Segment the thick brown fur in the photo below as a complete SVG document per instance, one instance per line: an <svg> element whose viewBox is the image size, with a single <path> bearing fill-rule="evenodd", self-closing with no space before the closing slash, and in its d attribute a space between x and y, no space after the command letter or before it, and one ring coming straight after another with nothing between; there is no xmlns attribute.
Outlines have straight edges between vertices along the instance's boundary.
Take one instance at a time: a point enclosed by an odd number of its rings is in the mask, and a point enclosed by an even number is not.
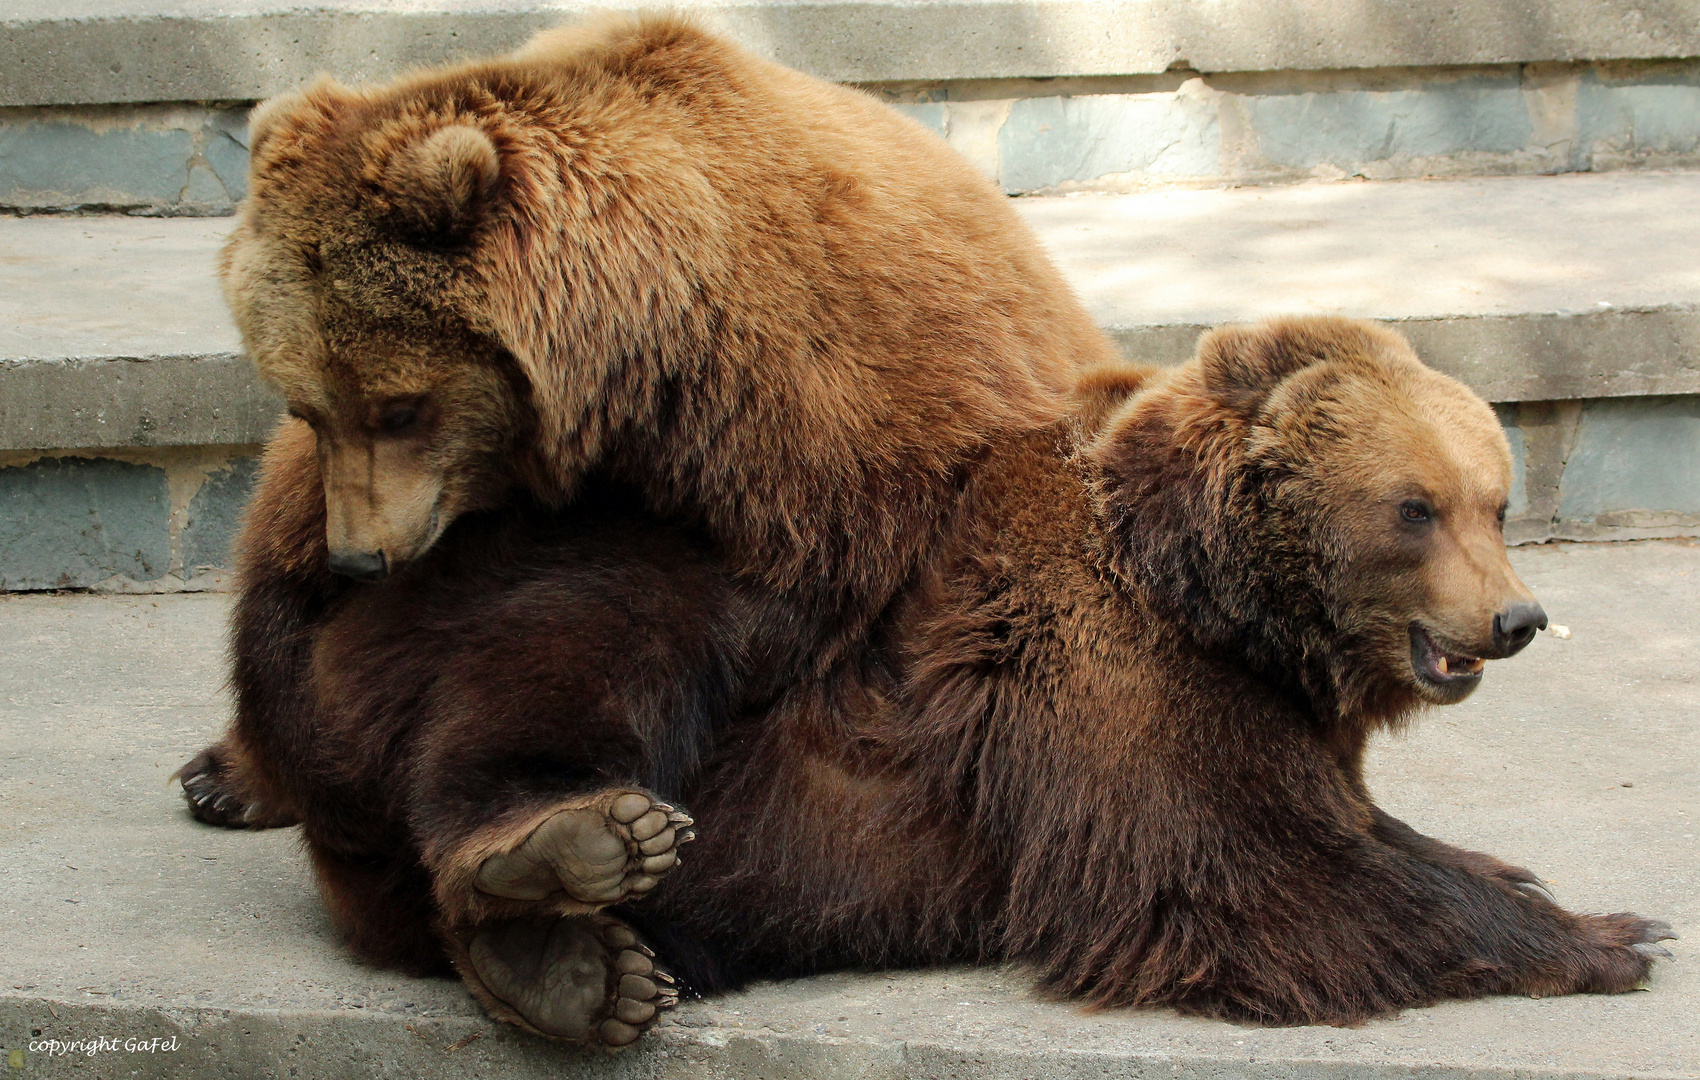
<svg viewBox="0 0 1700 1080"><path fill-rule="evenodd" d="M200 790L225 773L302 823L333 911L361 955L419 971L443 964L430 924L488 914L479 896L449 897L483 847L603 783L637 784L671 797L727 709L772 700L787 683L860 663L872 628L947 536L965 484L995 442L1055 422L1075 372L1113 352L1002 196L931 134L869 97L762 61L672 18L609 18L543 35L510 57L423 72L384 87L356 90L325 80L255 110L250 190L223 258L225 291L250 354L295 414L273 441L240 544L234 642L237 713L230 737L184 778ZM435 661L460 640L483 643L448 671ZM366 591L333 572L389 579Z"/></svg>
<svg viewBox="0 0 1700 1080"><path fill-rule="evenodd" d="M739 587L683 532L652 529L648 551L600 548L626 578L583 576L573 535L551 535L555 564L496 588L470 528L445 536L411 595L391 581L361 597L372 613L307 633L344 658L332 695L374 751L394 744L365 732L475 724L487 738L540 735L542 719L586 694L576 664L550 672L504 655L530 638L511 630L495 655L469 621L482 607L517 605L540 631L537 656L576 642L613 642L616 658L657 631L638 610L628 628L594 613L639 599L698 620L668 643L674 675L703 661L691 637L713 640L733 706L695 730L712 732L702 765L676 774L702 832L685 865L640 904L617 910L697 989L833 967L1013 959L1030 964L1051 991L1102 1005L1169 1005L1190 1013L1267 1023L1349 1023L1411 1005L1491 993L1623 992L1642 983L1666 926L1631 915L1579 916L1557 907L1528 872L1420 835L1375 807L1361 769L1367 738L1475 685L1430 678L1419 639L1464 665L1507 655L1492 616L1529 597L1507 563L1498 525L1510 480L1507 448L1489 409L1460 385L1423 367L1395 334L1342 320L1295 320L1210 334L1183 369L1088 376L1074 415L989 447L934 555L872 628L865 650L826 673L762 685ZM483 704L433 695L440 708L397 699L402 658L434 680L460 681L502 694L502 725ZM646 741L664 729L637 721L593 729L632 732L629 755L581 748L612 781L642 779ZM407 902L429 909L428 860L391 867L385 919L398 927ZM518 537L564 527L552 519L496 515L486 527ZM426 846L399 808L372 806L412 853ZM536 738L528 753L557 763L561 736ZM389 647L406 626L442 628L442 634ZM591 516L634 534L633 519L594 505ZM432 914L420 913L412 940L428 941ZM394 797L385 778L356 795ZM535 601L564 588L576 604Z"/></svg>
<svg viewBox="0 0 1700 1080"><path fill-rule="evenodd" d="M790 973L831 965L1018 958L1031 964L1049 989L1103 1005L1171 1005L1188 1012L1268 1023L1344 1023L1448 997L1628 990L1641 982L1667 926L1628 915L1575 916L1551 903L1528 872L1421 836L1374 807L1361 772L1367 736L1459 694L1420 675L1411 628L1442 637L1459 660L1506 655L1492 632L1492 609L1528 598L1506 561L1499 523L1509 483L1509 455L1490 410L1461 386L1424 368L1395 334L1343 320L1294 320L1208 335L1194 364L1146 380L1098 431L1071 421L1000 446L972 483L953 543L893 620L886 663L859 682L798 687L733 749L722 750L690 797L705 831L689 863L641 915L655 935L693 941L734 975ZM820 740L843 708L869 715L854 745ZM1081 415L1100 415L1114 380L1094 380ZM1431 512L1421 523L1401 515L1417 499Z"/></svg>
<svg viewBox="0 0 1700 1080"><path fill-rule="evenodd" d="M383 88L356 90L325 81L261 108L252 127L252 182L224 260L225 291L259 370L318 432L332 554L382 558L392 569L420 555L459 512L500 504L513 486L546 504L562 505L591 471L631 484L655 512L702 525L732 571L794 601L825 638L803 646L824 667L913 573L988 440L1051 422L1077 368L1111 359L1113 352L1001 195L931 134L867 96L761 61L674 18L609 18L543 35L511 57L422 73Z"/></svg>

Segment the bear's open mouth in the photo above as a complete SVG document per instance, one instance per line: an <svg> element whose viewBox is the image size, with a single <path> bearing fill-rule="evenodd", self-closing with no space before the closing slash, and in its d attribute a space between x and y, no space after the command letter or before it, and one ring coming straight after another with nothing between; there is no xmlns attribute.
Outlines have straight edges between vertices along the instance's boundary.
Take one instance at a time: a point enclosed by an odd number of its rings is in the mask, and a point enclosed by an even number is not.
<svg viewBox="0 0 1700 1080"><path fill-rule="evenodd" d="M1471 688L1480 681L1485 664L1483 658L1447 651L1420 625L1413 623L1410 628L1412 667L1420 681L1448 693L1455 693L1462 689Z"/></svg>

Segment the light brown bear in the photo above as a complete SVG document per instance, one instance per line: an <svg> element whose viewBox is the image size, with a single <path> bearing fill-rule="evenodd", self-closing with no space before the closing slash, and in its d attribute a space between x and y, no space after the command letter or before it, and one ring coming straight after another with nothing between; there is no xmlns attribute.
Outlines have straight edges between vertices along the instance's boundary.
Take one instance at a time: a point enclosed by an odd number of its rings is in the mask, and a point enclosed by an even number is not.
<svg viewBox="0 0 1700 1080"><path fill-rule="evenodd" d="M227 296L253 360L296 417L276 438L243 537L235 634L237 713L229 738L184 769L185 788L204 819L257 826L300 819L332 908L362 956L419 970L443 964L439 933L463 945L472 926L514 911L583 912L654 887L690 829L671 803L716 718L742 706L725 688L737 668L739 691L767 704L794 680L866 663L875 626L948 534L965 485L994 443L1055 422L1075 371L1114 354L1005 199L933 135L867 96L767 63L672 18L610 18L543 35L515 54L355 90L327 81L261 105L251 121L252 181L222 263ZM432 686L396 683L374 699L336 689L351 643L330 629L431 573L411 573L458 520L504 506L529 522L482 554L499 580L560 562L580 534L547 511L572 503L576 521L603 521L597 566L620 552L656 596L718 590L712 627L679 615L674 667L645 666L666 606L559 602L584 641L538 660L540 677L570 666L607 691L548 768L531 759L559 716L486 718L421 744L374 720L366 706L406 719ZM429 749L446 772L409 775L432 792L409 801L391 766ZM599 944L611 963L645 964L618 934ZM459 802L429 784L469 787ZM737 641L736 654L692 642ZM674 524L649 540L655 514Z"/></svg>

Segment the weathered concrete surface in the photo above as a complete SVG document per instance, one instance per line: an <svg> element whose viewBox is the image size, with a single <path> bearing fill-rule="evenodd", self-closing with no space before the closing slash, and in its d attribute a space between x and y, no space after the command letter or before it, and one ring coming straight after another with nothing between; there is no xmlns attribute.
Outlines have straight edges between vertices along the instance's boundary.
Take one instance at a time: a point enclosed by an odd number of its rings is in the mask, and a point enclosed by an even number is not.
<svg viewBox="0 0 1700 1080"><path fill-rule="evenodd" d="M1167 361L1186 355L1196 334L1211 324L1281 313L1322 312L1395 320L1431 363L1459 377L1491 401L1519 401L1700 391L1700 264L1691 255L1700 239L1700 217L1686 210L1700 197L1700 173L1611 174L1364 184L1314 184L1215 191L1171 191L1021 200L1019 205L1102 325L1113 330L1130 353Z"/></svg>
<svg viewBox="0 0 1700 1080"><path fill-rule="evenodd" d="M105 460L50 458L0 470L0 589L17 591L91 586L117 574L141 583L165 576L170 562L169 493L165 470L156 466Z"/></svg>
<svg viewBox="0 0 1700 1080"><path fill-rule="evenodd" d="M748 3L689 0L673 5L783 63L839 81L860 81L1131 74L1190 67L1202 71L1308 70L1700 55L1700 10L1659 0L1547 0L1541 3L1435 5L1422 0L1225 0L1203 6L1186 0L971 0L945 4L910 0L770 0ZM205 0L168 4L153 0L13 0L0 18L0 105L254 99L282 90L324 69L346 79L381 79L414 65L505 50L534 32L593 6L537 0L322 0L306 5L267 0Z"/></svg>
<svg viewBox="0 0 1700 1080"><path fill-rule="evenodd" d="M0 207L25 211L99 209L141 213L228 214L245 191L247 167L246 106L154 105L0 109Z"/></svg>
<svg viewBox="0 0 1700 1080"><path fill-rule="evenodd" d="M1384 805L1426 832L1536 867L1570 908L1587 911L1633 910L1669 919L1687 938L1641 994L1537 1000L1502 998L1422 1009L1358 1028L1254 1029L1145 1012L1084 1013L1031 999L1019 970L972 970L837 975L772 985L679 1009L642 1051L613 1058L550 1047L488 1023L454 983L406 979L356 966L339 949L311 890L293 832L227 833L190 822L165 777L223 724L221 597L0 597L0 801L0 1050L25 1050L25 1077L458 1077L1067 1078L1109 1077L1408 1078L1423 1080L1657 1077L1684 1080L1700 1074L1700 971L1690 954L1700 925L1700 727L1699 543L1668 541L1620 545L1559 545L1513 551L1513 562L1571 639L1538 638L1522 657L1492 665L1483 689L1465 705L1432 712L1407 736L1378 743L1370 778ZM32 1043L115 1037L121 1048L50 1059ZM124 1052L123 1038L176 1037L176 1049Z"/></svg>
<svg viewBox="0 0 1700 1080"><path fill-rule="evenodd" d="M1522 401L1700 392L1700 214L1700 173L1618 173L1375 184L1338 184L1018 200L1018 204L1096 316L1136 358L1178 363L1208 325L1276 313L1325 312L1397 320L1432 363L1459 376L1491 401ZM216 219L0 218L0 449L250 442L262 438L278 408L234 355L239 345L213 278L215 251L230 222Z"/></svg>
<svg viewBox="0 0 1700 1080"><path fill-rule="evenodd" d="M881 88L900 108L933 129L1011 194L1285 182L1358 176L1375 179L1544 174L1629 168L1685 168L1700 164L1700 64L1693 60L1247 73L1174 72L1159 76L1034 81L988 80Z"/></svg>
<svg viewBox="0 0 1700 1080"><path fill-rule="evenodd" d="M218 245L231 226L229 219L49 218L0 219L0 450L250 443L264 439L281 408L255 378L225 308L215 272Z"/></svg>

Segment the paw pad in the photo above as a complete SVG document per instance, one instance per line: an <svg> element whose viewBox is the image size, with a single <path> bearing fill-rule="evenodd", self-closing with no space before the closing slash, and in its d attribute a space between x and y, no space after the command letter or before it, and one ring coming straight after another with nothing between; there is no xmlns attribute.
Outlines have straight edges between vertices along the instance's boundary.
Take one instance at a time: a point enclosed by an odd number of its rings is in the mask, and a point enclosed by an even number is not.
<svg viewBox="0 0 1700 1080"><path fill-rule="evenodd" d="M475 880L479 891L514 900L545 900L559 893L582 904L604 906L642 895L655 887L660 878L679 864L678 847L694 838L690 816L640 791L605 792L565 804L545 819L511 850L488 857L480 866Z"/></svg>

